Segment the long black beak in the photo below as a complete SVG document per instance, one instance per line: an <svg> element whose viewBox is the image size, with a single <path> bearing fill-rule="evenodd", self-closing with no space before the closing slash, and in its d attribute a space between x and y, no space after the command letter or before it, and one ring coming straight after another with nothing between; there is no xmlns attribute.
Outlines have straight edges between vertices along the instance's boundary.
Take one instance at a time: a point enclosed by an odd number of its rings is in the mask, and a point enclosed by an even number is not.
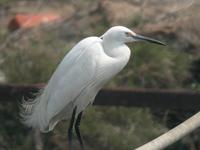
<svg viewBox="0 0 200 150"><path fill-rule="evenodd" d="M135 34L137 35L133 35L133 38L137 40L150 42L153 43L166 46L166 44L160 41L147 37L139 35Z"/></svg>

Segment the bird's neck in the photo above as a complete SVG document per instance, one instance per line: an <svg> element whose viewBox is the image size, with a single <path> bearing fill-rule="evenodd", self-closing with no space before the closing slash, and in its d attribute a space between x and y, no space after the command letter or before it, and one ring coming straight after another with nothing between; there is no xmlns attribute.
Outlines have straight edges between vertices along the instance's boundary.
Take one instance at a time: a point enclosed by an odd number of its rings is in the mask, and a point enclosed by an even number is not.
<svg viewBox="0 0 200 150"><path fill-rule="evenodd" d="M126 44L118 42L113 41L109 42L106 41L102 41L102 45L105 53L109 56L114 58L129 57L130 55L130 50Z"/></svg>

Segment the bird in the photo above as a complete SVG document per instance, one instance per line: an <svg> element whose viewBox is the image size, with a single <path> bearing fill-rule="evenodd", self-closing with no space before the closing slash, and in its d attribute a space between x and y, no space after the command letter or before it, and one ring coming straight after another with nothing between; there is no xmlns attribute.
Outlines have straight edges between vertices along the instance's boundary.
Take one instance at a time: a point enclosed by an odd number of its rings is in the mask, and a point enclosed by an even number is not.
<svg viewBox="0 0 200 150"><path fill-rule="evenodd" d="M76 44L64 57L58 66L45 87L41 91L37 93L36 98L22 101L20 115L23 123L29 127L36 128L43 132L47 132L52 131L58 122L62 120L69 120L69 126L67 131L68 141L68 149L72 150L72 136L73 130L74 128L81 148L81 150L85 150L84 145L80 130L80 124L84 110L90 105L93 104L95 97L103 86L113 77L121 71L126 65L130 59L131 51L127 45L127 43L141 41L145 41L161 45L166 45L163 42L144 36L135 33L126 27L122 26L114 26L109 29L100 37L94 36L85 38Z"/></svg>

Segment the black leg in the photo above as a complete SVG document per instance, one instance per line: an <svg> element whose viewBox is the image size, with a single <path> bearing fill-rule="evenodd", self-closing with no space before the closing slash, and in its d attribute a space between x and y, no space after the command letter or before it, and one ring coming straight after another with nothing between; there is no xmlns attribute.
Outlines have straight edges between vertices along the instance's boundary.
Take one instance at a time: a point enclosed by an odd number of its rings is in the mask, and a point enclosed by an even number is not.
<svg viewBox="0 0 200 150"><path fill-rule="evenodd" d="M81 147L81 150L84 150L84 146L80 132L79 128L80 126L81 119L82 115L82 112L80 113L79 114L76 121L75 125L75 129L77 136L79 142Z"/></svg>
<svg viewBox="0 0 200 150"><path fill-rule="evenodd" d="M68 138L69 144L68 142L69 150L72 150L72 134L74 122L75 118L76 112L77 107L75 107L73 111L72 116L70 122L70 124L68 130Z"/></svg>

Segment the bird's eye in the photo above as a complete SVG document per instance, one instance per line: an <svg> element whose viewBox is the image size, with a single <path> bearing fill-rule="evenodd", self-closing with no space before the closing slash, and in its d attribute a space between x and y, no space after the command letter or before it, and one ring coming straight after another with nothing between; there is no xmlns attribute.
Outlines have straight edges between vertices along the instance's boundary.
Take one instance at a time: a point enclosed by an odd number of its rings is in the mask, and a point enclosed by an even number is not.
<svg viewBox="0 0 200 150"><path fill-rule="evenodd" d="M125 32L125 34L127 37L131 37L132 35L133 34L129 32Z"/></svg>

